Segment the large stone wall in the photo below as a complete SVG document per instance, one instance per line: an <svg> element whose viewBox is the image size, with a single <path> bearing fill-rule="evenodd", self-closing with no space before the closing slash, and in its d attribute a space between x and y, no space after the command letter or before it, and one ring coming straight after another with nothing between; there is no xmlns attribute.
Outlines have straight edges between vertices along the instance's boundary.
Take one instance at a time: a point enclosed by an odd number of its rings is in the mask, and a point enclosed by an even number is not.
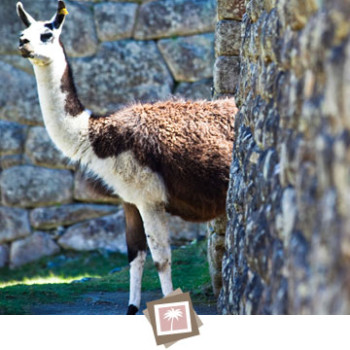
<svg viewBox="0 0 350 350"><path fill-rule="evenodd" d="M217 22L215 32L215 55L216 57L213 69L213 95L214 99L218 99L233 96L239 79L241 35L241 23L242 17L245 11L244 0L234 0L218 1L217 14ZM222 287L222 260L225 249L226 215L215 220L208 225L208 259L210 272L214 294L218 295Z"/></svg>
<svg viewBox="0 0 350 350"><path fill-rule="evenodd" d="M15 12L16 0L2 0L0 18L1 43L0 50L0 146L0 267L10 264L12 268L46 255L54 254L63 249L87 250L102 249L125 252L124 233L124 222L118 199L94 192L88 185L82 173L56 150L45 131L37 97L35 78L30 63L17 54L18 34L23 28ZM103 113L136 101L151 101L169 98L173 95L191 99L211 98L212 68L214 61L214 33L216 0L92 1L94 0L79 1L65 1L69 12L62 36L75 75L78 91L84 104L94 111ZM37 19L49 19L56 12L57 0L23 1L25 8ZM201 234L200 225L186 225L178 219L172 219L171 226L174 238L191 239Z"/></svg>
<svg viewBox="0 0 350 350"><path fill-rule="evenodd" d="M223 263L223 286L219 300L220 311L226 314L349 314L350 310L350 108L349 100L350 86L350 4L348 0L245 0L246 10L242 24L240 54L240 72L235 94L240 111L236 118L235 141L228 202L228 222ZM237 10L235 1L219 0L219 6L225 7L229 17Z"/></svg>

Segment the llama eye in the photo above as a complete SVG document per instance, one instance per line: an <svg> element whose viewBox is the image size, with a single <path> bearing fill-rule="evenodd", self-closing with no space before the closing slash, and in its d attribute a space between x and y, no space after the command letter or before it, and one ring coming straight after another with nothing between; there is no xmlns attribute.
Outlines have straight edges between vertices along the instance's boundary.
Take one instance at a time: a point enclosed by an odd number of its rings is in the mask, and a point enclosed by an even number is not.
<svg viewBox="0 0 350 350"><path fill-rule="evenodd" d="M41 34L41 38L40 36L42 42L46 42L52 38L53 34L51 33L44 33L46 34Z"/></svg>

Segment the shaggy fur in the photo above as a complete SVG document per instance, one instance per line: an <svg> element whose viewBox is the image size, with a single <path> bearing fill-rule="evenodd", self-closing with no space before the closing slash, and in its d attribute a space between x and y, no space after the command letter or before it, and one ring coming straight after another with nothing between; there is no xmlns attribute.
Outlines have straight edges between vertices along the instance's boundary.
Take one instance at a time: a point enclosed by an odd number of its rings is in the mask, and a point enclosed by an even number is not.
<svg viewBox="0 0 350 350"><path fill-rule="evenodd" d="M94 116L90 118L89 133L91 143L95 153L101 158L114 157L126 151L131 151L140 164L149 167L163 178L168 195L167 212L190 221L207 221L223 213L225 209L225 202L229 176L234 133L234 116L237 111L233 98L211 102L204 101L194 102L172 101L133 105L109 116Z"/></svg>

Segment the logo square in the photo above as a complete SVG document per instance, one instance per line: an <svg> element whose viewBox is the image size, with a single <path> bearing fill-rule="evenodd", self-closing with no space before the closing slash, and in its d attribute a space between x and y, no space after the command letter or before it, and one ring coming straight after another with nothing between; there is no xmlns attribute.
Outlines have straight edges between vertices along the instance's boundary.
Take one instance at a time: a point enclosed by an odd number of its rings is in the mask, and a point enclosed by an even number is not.
<svg viewBox="0 0 350 350"><path fill-rule="evenodd" d="M167 335L177 334L188 333L192 332L192 328L190 312L190 306L188 301L184 301L180 302L172 303L156 305L154 307L155 313L156 327L158 336Z"/></svg>

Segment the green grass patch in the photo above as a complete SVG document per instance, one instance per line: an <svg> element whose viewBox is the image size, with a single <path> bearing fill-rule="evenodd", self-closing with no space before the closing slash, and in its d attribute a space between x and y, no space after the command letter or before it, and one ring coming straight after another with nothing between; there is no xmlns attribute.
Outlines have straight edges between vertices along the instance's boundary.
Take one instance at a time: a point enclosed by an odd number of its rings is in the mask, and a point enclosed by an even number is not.
<svg viewBox="0 0 350 350"><path fill-rule="evenodd" d="M93 252L81 254L71 253L43 259L39 261L14 270L6 268L0 269L0 314L30 314L32 305L56 303L73 303L83 294L90 292L98 292L129 291L129 269L126 255ZM206 251L206 241L195 242L189 245L173 250L173 282L175 288L180 288L184 291L190 291L194 303L204 302L208 303L215 302L210 285L210 279ZM158 274L148 253L143 278L143 291L160 290ZM80 283L71 283L71 281L87 277L93 279ZM118 266L120 270L112 274L110 272Z"/></svg>

